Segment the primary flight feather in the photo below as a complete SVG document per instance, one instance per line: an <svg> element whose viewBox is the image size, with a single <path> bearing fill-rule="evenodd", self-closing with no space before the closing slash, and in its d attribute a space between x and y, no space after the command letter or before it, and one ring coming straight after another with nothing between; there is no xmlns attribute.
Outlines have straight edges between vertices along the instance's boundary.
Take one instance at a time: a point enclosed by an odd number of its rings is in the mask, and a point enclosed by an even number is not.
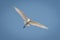
<svg viewBox="0 0 60 40"><path fill-rule="evenodd" d="M22 20L27 20L27 16L26 18L25 14L23 14L23 12L17 8L15 6L15 9L18 13L20 15L22 15L20 16L24 19Z"/></svg>
<svg viewBox="0 0 60 40"><path fill-rule="evenodd" d="M28 26L33 25L44 29L48 29L49 28L37 22L33 21L26 16L23 12L16 7L14 7L15 9L18 13L23 19L25 24L23 28L27 27Z"/></svg>

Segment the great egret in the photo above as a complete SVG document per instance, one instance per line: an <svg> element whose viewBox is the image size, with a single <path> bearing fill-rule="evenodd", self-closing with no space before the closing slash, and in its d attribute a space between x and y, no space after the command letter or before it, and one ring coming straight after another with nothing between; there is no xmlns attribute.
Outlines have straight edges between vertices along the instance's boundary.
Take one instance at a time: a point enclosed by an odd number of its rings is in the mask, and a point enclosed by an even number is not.
<svg viewBox="0 0 60 40"><path fill-rule="evenodd" d="M16 7L14 7L14 8L23 19L25 24L23 28L28 27L26 26L34 25L34 26L46 29L47 29L49 28L37 22L33 21L26 16L23 12Z"/></svg>

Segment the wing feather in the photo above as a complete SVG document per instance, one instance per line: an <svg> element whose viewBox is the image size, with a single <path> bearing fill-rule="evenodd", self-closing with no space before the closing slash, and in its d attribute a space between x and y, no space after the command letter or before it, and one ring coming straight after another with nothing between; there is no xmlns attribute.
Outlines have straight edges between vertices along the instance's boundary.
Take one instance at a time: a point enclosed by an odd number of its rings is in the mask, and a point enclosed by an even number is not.
<svg viewBox="0 0 60 40"><path fill-rule="evenodd" d="M37 22L31 21L30 20L30 24L41 28L47 29L49 28Z"/></svg>
<svg viewBox="0 0 60 40"><path fill-rule="evenodd" d="M21 16L25 22L27 20L27 16L26 18L25 14L23 14L23 12L17 8L15 7L14 7L16 11L17 11L20 16L21 14Z"/></svg>

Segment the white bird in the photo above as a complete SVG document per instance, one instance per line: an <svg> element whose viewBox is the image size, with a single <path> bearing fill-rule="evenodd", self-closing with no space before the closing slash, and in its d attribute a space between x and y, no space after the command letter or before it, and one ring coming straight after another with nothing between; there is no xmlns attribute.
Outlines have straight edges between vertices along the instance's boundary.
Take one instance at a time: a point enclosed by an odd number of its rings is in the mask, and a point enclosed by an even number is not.
<svg viewBox="0 0 60 40"><path fill-rule="evenodd" d="M19 16L20 14L23 19L25 24L23 28L27 27L28 26L33 25L44 29L48 29L49 28L37 22L33 21L24 15L24 13L16 7L13 8L18 12Z"/></svg>

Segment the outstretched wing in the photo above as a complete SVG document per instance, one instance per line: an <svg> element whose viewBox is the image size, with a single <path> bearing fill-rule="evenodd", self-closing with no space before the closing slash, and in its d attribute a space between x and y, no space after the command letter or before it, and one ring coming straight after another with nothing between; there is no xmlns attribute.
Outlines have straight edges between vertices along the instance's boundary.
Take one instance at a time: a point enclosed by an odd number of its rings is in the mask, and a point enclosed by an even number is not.
<svg viewBox="0 0 60 40"><path fill-rule="evenodd" d="M47 29L49 28L37 22L31 21L30 20L30 24L41 28Z"/></svg>
<svg viewBox="0 0 60 40"><path fill-rule="evenodd" d="M27 19L27 18L23 13L22 11L15 7L14 7L16 11L17 11L20 16L21 14L21 16L25 22Z"/></svg>

